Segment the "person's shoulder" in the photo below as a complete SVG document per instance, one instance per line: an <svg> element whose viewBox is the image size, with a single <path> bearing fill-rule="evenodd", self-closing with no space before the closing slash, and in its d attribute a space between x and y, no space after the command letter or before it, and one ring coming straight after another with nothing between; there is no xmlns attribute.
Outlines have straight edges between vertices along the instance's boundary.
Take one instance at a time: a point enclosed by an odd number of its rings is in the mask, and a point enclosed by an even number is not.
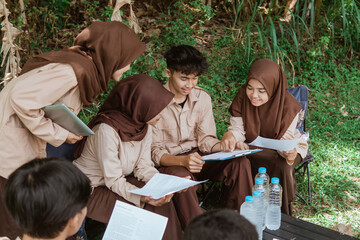
<svg viewBox="0 0 360 240"><path fill-rule="evenodd" d="M210 100L211 102L211 96L209 92L208 92L204 89L198 86L195 86L193 90L194 90L195 97L196 95L200 100L204 99L205 100Z"/></svg>
<svg viewBox="0 0 360 240"><path fill-rule="evenodd" d="M106 123L103 122L103 123L98 124L94 126L93 130L96 134L97 132L99 133L107 135L107 134L111 134L116 136L117 134L116 130L110 125Z"/></svg>

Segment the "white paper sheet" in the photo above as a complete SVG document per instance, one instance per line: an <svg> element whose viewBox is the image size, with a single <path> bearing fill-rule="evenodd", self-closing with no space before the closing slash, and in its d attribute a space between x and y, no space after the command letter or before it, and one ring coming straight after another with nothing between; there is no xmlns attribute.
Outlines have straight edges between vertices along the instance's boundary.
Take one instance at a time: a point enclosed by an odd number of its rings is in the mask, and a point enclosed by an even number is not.
<svg viewBox="0 0 360 240"><path fill-rule="evenodd" d="M261 149L251 149L247 150L238 150L231 152L219 152L203 156L203 158L205 161L218 160L225 160L233 158L248 155L257 152L261 151Z"/></svg>
<svg viewBox="0 0 360 240"><path fill-rule="evenodd" d="M288 151L293 149L296 147L300 140L300 138L291 140L277 140L273 139L265 138L259 136L252 142L248 144L254 146L267 148L282 151Z"/></svg>
<svg viewBox="0 0 360 240"><path fill-rule="evenodd" d="M145 196L152 196L153 199L158 199L166 195L179 191L206 181L208 180L200 181L193 181L188 179L170 175L166 174L156 173L145 186L139 189L130 190L129 192L140 195Z"/></svg>
<svg viewBox="0 0 360 240"><path fill-rule="evenodd" d="M161 240L165 230L167 224L168 218L134 206L117 200L107 227L102 240L141 240L145 239L150 240Z"/></svg>

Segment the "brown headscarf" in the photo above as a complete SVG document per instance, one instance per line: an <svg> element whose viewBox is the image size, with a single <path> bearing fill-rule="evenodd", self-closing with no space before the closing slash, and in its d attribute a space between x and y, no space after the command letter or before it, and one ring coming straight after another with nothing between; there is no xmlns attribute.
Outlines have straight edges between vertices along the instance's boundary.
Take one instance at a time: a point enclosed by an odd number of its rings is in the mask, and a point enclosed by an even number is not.
<svg viewBox="0 0 360 240"><path fill-rule="evenodd" d="M98 94L104 92L108 89L108 84L111 77L115 71L128 65L141 55L145 50L146 46L128 26L117 21L111 22L95 22L81 32L76 38L74 42L74 46L63 50L44 53L33 58L27 61L20 74L22 74L50 63L63 63L70 64L74 70L78 81L81 99L84 105L90 105L95 99Z"/></svg>
<svg viewBox="0 0 360 240"><path fill-rule="evenodd" d="M262 59L253 63L249 71L246 83L242 85L239 91L235 97L229 109L230 114L235 117L241 117L243 118L246 135L246 142L252 142L258 136L274 139L280 139L285 133L298 112L301 110L301 105L288 91L288 82L285 74L279 65L268 59ZM250 79L256 79L263 85L269 97L268 102L258 107L253 106L246 94L246 87Z"/></svg>
<svg viewBox="0 0 360 240"><path fill-rule="evenodd" d="M106 123L116 130L122 141L141 141L146 135L148 126L146 122L152 119L164 109L170 102L173 99L174 95L163 87L159 81L147 75L142 74L138 74L120 81L112 90L106 99L99 112L90 122L88 125L91 129L96 125L102 123ZM78 145L74 153L75 158L79 158L85 144L86 138L84 138Z"/></svg>

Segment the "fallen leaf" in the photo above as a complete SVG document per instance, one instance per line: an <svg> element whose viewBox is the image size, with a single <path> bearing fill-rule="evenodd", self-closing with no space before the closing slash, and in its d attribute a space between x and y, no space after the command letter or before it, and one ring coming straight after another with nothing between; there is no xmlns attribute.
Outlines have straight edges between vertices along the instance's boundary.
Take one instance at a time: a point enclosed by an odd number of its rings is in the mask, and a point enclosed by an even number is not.
<svg viewBox="0 0 360 240"><path fill-rule="evenodd" d="M325 96L328 97L330 96L330 93L326 93Z"/></svg>
<svg viewBox="0 0 360 240"><path fill-rule="evenodd" d="M341 113L344 117L348 116L348 112L345 111L345 107L347 106L344 105L339 109Z"/></svg>
<svg viewBox="0 0 360 240"><path fill-rule="evenodd" d="M340 125L344 123L340 121L336 123Z"/></svg>
<svg viewBox="0 0 360 240"><path fill-rule="evenodd" d="M339 232L345 234L352 236L356 235L355 234L352 230L350 224L346 224L346 225L341 223L339 224L334 225L331 229Z"/></svg>
<svg viewBox="0 0 360 240"><path fill-rule="evenodd" d="M159 36L161 32L161 30L159 29L150 29L148 30L144 33L144 37Z"/></svg>

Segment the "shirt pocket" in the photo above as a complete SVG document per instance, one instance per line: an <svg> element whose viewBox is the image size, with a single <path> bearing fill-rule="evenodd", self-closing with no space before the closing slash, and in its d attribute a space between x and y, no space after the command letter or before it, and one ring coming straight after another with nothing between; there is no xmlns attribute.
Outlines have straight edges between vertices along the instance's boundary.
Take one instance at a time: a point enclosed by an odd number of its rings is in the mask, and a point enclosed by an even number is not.
<svg viewBox="0 0 360 240"><path fill-rule="evenodd" d="M170 141L173 142L177 141L178 137L178 125L175 119L169 120L164 119L160 119L158 123L156 124L157 132L153 137L157 135L161 138L161 142L165 143Z"/></svg>

